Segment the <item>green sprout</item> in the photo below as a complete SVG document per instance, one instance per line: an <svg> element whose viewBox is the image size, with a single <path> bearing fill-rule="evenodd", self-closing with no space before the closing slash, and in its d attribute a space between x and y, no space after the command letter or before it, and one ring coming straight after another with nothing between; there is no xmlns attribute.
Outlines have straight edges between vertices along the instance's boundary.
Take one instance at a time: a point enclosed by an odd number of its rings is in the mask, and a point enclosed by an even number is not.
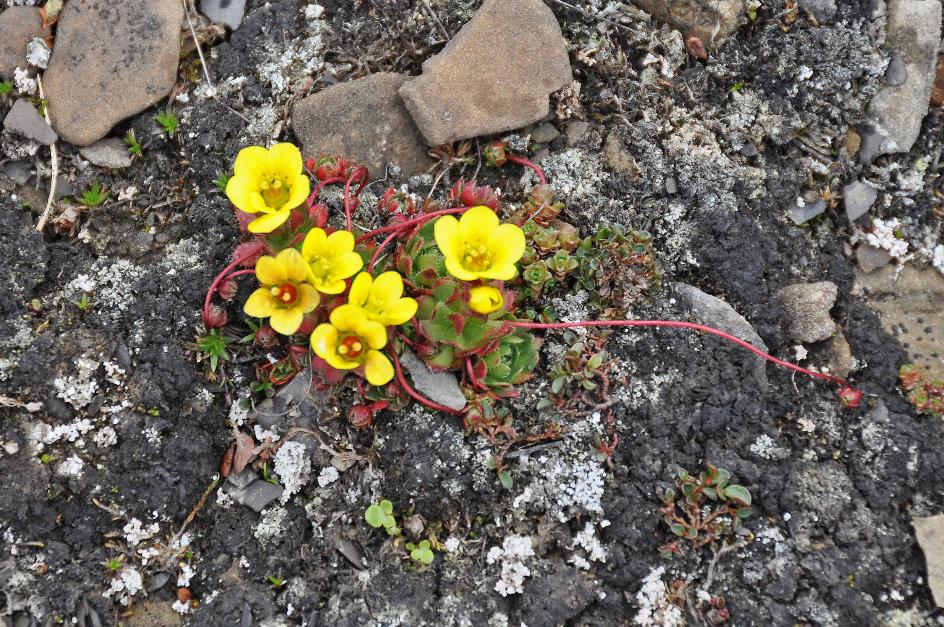
<svg viewBox="0 0 944 627"><path fill-rule="evenodd" d="M108 199L108 194L101 185L99 181L95 180L91 185L90 188L83 193L80 199L83 204L89 207L97 207L104 203Z"/></svg>
<svg viewBox="0 0 944 627"><path fill-rule="evenodd" d="M111 558L106 561L105 565L107 569L113 572L120 570L123 564L121 558Z"/></svg>
<svg viewBox="0 0 944 627"><path fill-rule="evenodd" d="M286 580L273 575L269 575L266 577L266 581L275 588L279 589L285 585Z"/></svg>
<svg viewBox="0 0 944 627"><path fill-rule="evenodd" d="M0 95L9 94L12 90L12 84L8 82L0 82Z"/></svg>
<svg viewBox="0 0 944 627"><path fill-rule="evenodd" d="M261 468L264 481L277 485L278 483L277 479L272 475L269 469L268 464L263 464Z"/></svg>
<svg viewBox="0 0 944 627"><path fill-rule="evenodd" d="M416 544L410 542L406 543L405 547L410 553L411 560L427 565L431 564L434 559L434 555L431 549L431 544L429 540L423 540Z"/></svg>
<svg viewBox="0 0 944 627"><path fill-rule="evenodd" d="M224 172L220 172L217 178L213 180L214 185L216 186L221 193L225 193L226 188L229 181L231 177Z"/></svg>
<svg viewBox="0 0 944 627"><path fill-rule="evenodd" d="M133 129L128 131L123 140L128 147L129 153L134 157L143 157L143 149L136 137Z"/></svg>
<svg viewBox="0 0 944 627"><path fill-rule="evenodd" d="M227 361L229 357L228 347L232 340L220 333L218 329L212 329L205 335L198 337L197 342L197 347L203 359L208 359L211 372L215 372L218 366L221 361Z"/></svg>
<svg viewBox="0 0 944 627"><path fill-rule="evenodd" d="M396 536L400 535L401 531L397 525L395 517L393 515L393 506L391 502L386 499L371 505L365 510L364 519L371 526L375 528L384 528L389 536Z"/></svg>
<svg viewBox="0 0 944 627"><path fill-rule="evenodd" d="M154 118L162 128L167 135L171 137L175 136L179 126L180 121L178 116L172 109L168 108L164 112L157 114Z"/></svg>
<svg viewBox="0 0 944 627"><path fill-rule="evenodd" d="M88 297L88 293L83 292L81 298L75 303L79 310L83 311L87 311L90 307L90 302Z"/></svg>
<svg viewBox="0 0 944 627"><path fill-rule="evenodd" d="M52 455L48 453L43 453L40 457L40 462L45 465L46 465L50 464L53 460L54 459Z"/></svg>

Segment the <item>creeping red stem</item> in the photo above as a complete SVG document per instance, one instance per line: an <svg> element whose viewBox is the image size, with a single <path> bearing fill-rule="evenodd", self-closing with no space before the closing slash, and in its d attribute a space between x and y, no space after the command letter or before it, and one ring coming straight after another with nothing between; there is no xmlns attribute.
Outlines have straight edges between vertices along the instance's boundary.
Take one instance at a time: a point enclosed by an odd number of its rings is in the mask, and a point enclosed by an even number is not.
<svg viewBox="0 0 944 627"><path fill-rule="evenodd" d="M257 250L246 254L234 260L219 273L212 283L205 298L203 313L204 322L207 322L213 294L215 293L220 283L227 278L231 271L249 259L259 254Z"/></svg>
<svg viewBox="0 0 944 627"><path fill-rule="evenodd" d="M376 249L372 257L368 266L368 272L373 271L374 267L380 256L384 248L399 235L399 232L391 232Z"/></svg>
<svg viewBox="0 0 944 627"><path fill-rule="evenodd" d="M592 321L545 323L538 323L522 321L511 321L512 326L533 329L560 329L577 327L606 326L639 327L664 327L693 329L717 336L744 348L768 361L783 367L817 378L829 381L843 387L852 387L844 379L823 373L816 372L777 358L755 347L748 342L715 328L699 324L681 321L659 320L617 320L613 321Z"/></svg>
<svg viewBox="0 0 944 627"><path fill-rule="evenodd" d="M244 269L233 273L225 277L224 281L235 278L239 276L247 275L251 274L255 274L255 269Z"/></svg>
<svg viewBox="0 0 944 627"><path fill-rule="evenodd" d="M368 178L368 170L363 167L358 167L351 176L346 179L343 199L346 221L346 226L348 231L353 231L352 210L352 200L350 194L351 185L356 179L360 179L360 184L354 195L354 200L356 200L366 186Z"/></svg>
<svg viewBox="0 0 944 627"><path fill-rule="evenodd" d="M507 160L530 169L534 172L539 179L541 185L543 185L547 183L546 177L541 168L531 161L521 156L510 154L506 155Z"/></svg>
<svg viewBox="0 0 944 627"><path fill-rule="evenodd" d="M440 404L433 401L423 396L410 386L404 375L398 358L395 351L390 350L389 354L392 360L399 385L415 400L432 409L456 415L462 415L462 412Z"/></svg>
<svg viewBox="0 0 944 627"><path fill-rule="evenodd" d="M469 379L470 383L475 389L487 391L488 388L476 377L473 367L472 362L470 357L465 359L466 372Z"/></svg>
<svg viewBox="0 0 944 627"><path fill-rule="evenodd" d="M389 225L372 230L362 235L356 239L357 243L361 243L372 237L385 233L394 232L398 233L403 230L405 230L423 223L431 219L444 215L462 213L471 207L458 207L456 208L441 210L425 214L407 221Z"/></svg>

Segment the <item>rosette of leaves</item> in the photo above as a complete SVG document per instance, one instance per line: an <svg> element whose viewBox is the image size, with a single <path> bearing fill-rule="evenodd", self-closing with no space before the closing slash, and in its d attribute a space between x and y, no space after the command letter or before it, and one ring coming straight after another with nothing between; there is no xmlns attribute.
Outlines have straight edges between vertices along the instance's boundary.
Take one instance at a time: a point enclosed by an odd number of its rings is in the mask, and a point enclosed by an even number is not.
<svg viewBox="0 0 944 627"><path fill-rule="evenodd" d="M378 529L384 528L389 536L396 536L400 535L401 531L397 525L395 517L393 515L393 505L391 501L385 499L371 505L365 510L364 519L371 526Z"/></svg>
<svg viewBox="0 0 944 627"><path fill-rule="evenodd" d="M591 303L601 311L605 317L623 317L631 306L651 300L661 288L661 271L654 257L650 235L642 231L627 231L620 225L600 228L596 234L583 240L574 255L579 265L575 273L579 284L591 294Z"/></svg>
<svg viewBox="0 0 944 627"><path fill-rule="evenodd" d="M428 540L422 540L417 543L407 542L404 547L410 552L411 559L422 564L427 565L431 564L435 558L431 548L431 542Z"/></svg>
<svg viewBox="0 0 944 627"><path fill-rule="evenodd" d="M480 378L483 383L496 390L506 390L512 386L520 384L532 377L538 362L540 342L536 337L522 329L517 329L512 333L501 338L496 348L478 361L476 368L485 371Z"/></svg>
<svg viewBox="0 0 944 627"><path fill-rule="evenodd" d="M514 223L528 220L534 221L538 226L548 226L560 213L564 207L563 203L555 200L555 190L550 184L535 185L522 207L513 218Z"/></svg>
<svg viewBox="0 0 944 627"><path fill-rule="evenodd" d="M537 298L546 287L552 287L555 282L546 262L542 260L538 260L524 267L521 271L521 276L527 287L527 296L530 298Z"/></svg>
<svg viewBox="0 0 944 627"><path fill-rule="evenodd" d="M919 367L913 364L905 364L900 367L899 373L900 385L908 393L907 398L919 413L933 416L944 417L944 380L928 380Z"/></svg>
<svg viewBox="0 0 944 627"><path fill-rule="evenodd" d="M434 221L430 221L410 237L397 255L396 264L396 269L411 282L420 287L429 288L434 286L440 281L449 277L445 265L445 260L436 244L434 234Z"/></svg>

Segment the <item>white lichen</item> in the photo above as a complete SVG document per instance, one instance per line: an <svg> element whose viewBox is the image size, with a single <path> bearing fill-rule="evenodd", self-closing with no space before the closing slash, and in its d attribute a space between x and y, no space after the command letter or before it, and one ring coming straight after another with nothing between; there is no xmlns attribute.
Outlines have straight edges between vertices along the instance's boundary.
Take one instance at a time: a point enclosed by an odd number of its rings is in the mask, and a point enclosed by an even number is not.
<svg viewBox="0 0 944 627"><path fill-rule="evenodd" d="M81 409L89 404L97 391L99 386L95 378L95 374L101 363L87 354L77 358L75 362L77 373L64 377L58 377L53 380L53 385L57 392L57 396L77 409Z"/></svg>
<svg viewBox="0 0 944 627"><path fill-rule="evenodd" d="M501 547L495 546L488 551L486 558L488 564L500 563L501 569L500 577L495 586L495 590L504 597L513 594L519 594L523 592L523 584L526 577L530 576L531 571L524 563L526 559L534 556L532 541L529 536L512 535L505 538Z"/></svg>
<svg viewBox="0 0 944 627"><path fill-rule="evenodd" d="M106 448L113 446L117 443L117 435L115 430L109 426L104 426L93 435L93 440L96 445L102 448Z"/></svg>
<svg viewBox="0 0 944 627"><path fill-rule="evenodd" d="M57 466L57 474L64 477L73 477L77 478L82 476L84 466L84 462L77 456L73 455L68 458Z"/></svg>
<svg viewBox="0 0 944 627"><path fill-rule="evenodd" d="M575 535L572 548L576 550L579 548L583 549L585 555L574 554L568 561L585 570L590 570L590 562L595 561L602 563L606 561L606 552L604 548L597 537L595 528L592 522L587 522L582 530Z"/></svg>
<svg viewBox="0 0 944 627"><path fill-rule="evenodd" d="M942 274L944 274L944 244L938 244L934 249L932 255L932 264L934 268L938 270Z"/></svg>
<svg viewBox="0 0 944 627"><path fill-rule="evenodd" d="M681 609L669 601L667 587L662 580L665 568L661 566L652 570L643 580L641 588L636 595L636 599L639 609L634 619L636 624L648 627L684 627L685 621Z"/></svg>
<svg viewBox="0 0 944 627"><path fill-rule="evenodd" d="M908 253L910 243L899 237L901 224L897 218L885 220L874 218L871 229L867 231L860 229L856 230L850 239L850 243L855 244L862 242L874 248L885 250L900 265L913 258L913 254Z"/></svg>
<svg viewBox="0 0 944 627"><path fill-rule="evenodd" d="M131 518L131 520L124 526L123 530L127 543L132 546L135 546L142 542L147 540L159 533L159 524L155 522L145 528L139 519L135 518Z"/></svg>
<svg viewBox="0 0 944 627"><path fill-rule="evenodd" d="M110 588L102 595L107 598L112 598L125 606L129 605L134 596L143 590L143 578L140 572L131 567L124 567L111 581Z"/></svg>
<svg viewBox="0 0 944 627"><path fill-rule="evenodd" d="M274 470L284 488L280 501L283 504L287 503L291 496L299 492L308 481L311 468L311 459L304 444L289 441L283 444L279 449L274 458Z"/></svg>
<svg viewBox="0 0 944 627"><path fill-rule="evenodd" d="M318 478L318 483L321 488L325 487L333 483L339 479L340 475L337 469L332 466L325 466L320 472Z"/></svg>

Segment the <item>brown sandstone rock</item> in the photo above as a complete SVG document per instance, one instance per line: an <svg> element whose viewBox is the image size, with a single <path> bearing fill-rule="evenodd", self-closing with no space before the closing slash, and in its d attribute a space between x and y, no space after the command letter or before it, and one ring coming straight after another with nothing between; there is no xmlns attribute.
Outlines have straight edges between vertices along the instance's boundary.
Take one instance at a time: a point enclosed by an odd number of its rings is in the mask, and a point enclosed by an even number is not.
<svg viewBox="0 0 944 627"><path fill-rule="evenodd" d="M0 77L11 77L16 67L26 67L26 46L35 37L44 37L49 34L48 29L43 29L39 8L24 6L14 6L0 13Z"/></svg>

